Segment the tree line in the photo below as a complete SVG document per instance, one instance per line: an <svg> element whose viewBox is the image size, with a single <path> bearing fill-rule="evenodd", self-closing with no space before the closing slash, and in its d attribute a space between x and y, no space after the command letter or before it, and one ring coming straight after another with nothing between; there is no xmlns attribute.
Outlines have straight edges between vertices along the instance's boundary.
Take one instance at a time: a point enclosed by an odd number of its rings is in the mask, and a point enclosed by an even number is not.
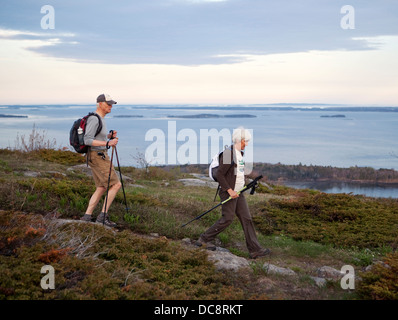
<svg viewBox="0 0 398 320"><path fill-rule="evenodd" d="M287 165L279 163L275 164L263 163L253 163L253 175L263 174L265 180L270 182L285 181L342 181L346 182L353 181L377 183L398 183L398 171L391 169L376 169L369 167L361 167L355 166L347 168L343 168L328 166L305 165L301 164L295 165ZM164 169L176 168L183 173L197 173L208 174L208 165L199 164L191 165L169 166L165 166Z"/></svg>
<svg viewBox="0 0 398 320"><path fill-rule="evenodd" d="M293 165L274 164L260 163L256 163L253 167L254 171L260 172L270 181L286 180L291 181L320 181L324 180L337 181L358 181L369 182L392 183L398 183L398 171L391 169L376 169L369 167L360 167L356 166L347 168L343 168L328 166L302 165L303 164Z"/></svg>

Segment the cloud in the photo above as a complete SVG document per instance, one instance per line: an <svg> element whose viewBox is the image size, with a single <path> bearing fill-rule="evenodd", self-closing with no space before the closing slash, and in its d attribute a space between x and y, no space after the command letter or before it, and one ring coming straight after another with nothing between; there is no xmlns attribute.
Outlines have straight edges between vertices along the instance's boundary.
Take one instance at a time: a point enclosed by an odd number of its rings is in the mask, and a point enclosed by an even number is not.
<svg viewBox="0 0 398 320"><path fill-rule="evenodd" d="M310 0L299 1L295 0L274 1L262 0L157 0L138 1L124 0L112 2L102 0L78 1L46 1L55 8L55 30L41 30L40 23L43 16L40 12L41 7L35 0L15 1L7 0L0 14L0 36L18 40L34 38L50 45L37 46L29 49L44 55L76 60L117 64L165 64L194 65L236 63L246 59L246 55L264 55L278 53L305 52L312 50L373 50L378 49L368 40L381 35L396 35L398 23L398 3L392 1L354 0L350 1L355 10L355 30L343 30L339 24L344 15L339 11L345 2L333 0L322 1Z"/></svg>

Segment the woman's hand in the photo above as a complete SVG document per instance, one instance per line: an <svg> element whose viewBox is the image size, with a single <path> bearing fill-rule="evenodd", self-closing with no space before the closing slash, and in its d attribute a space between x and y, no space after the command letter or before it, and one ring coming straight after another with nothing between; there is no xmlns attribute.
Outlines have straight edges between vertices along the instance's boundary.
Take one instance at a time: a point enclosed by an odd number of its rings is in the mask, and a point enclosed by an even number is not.
<svg viewBox="0 0 398 320"><path fill-rule="evenodd" d="M232 189L228 189L227 191L231 198L234 199L239 197L239 194L235 191Z"/></svg>

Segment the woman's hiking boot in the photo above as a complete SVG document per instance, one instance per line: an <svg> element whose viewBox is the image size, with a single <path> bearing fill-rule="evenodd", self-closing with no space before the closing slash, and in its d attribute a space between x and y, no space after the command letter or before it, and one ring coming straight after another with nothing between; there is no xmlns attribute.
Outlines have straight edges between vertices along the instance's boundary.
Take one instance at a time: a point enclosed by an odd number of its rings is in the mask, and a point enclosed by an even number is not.
<svg viewBox="0 0 398 320"><path fill-rule="evenodd" d="M271 254L271 250L267 248L268 249L263 249L257 252L251 253L249 255L251 259L254 259L266 256Z"/></svg>
<svg viewBox="0 0 398 320"><path fill-rule="evenodd" d="M96 220L96 224L97 223L103 224L109 227L116 227L117 225L117 224L109 220L109 215L104 213L105 212L101 212L98 216ZM105 219L104 217L105 215Z"/></svg>
<svg viewBox="0 0 398 320"><path fill-rule="evenodd" d="M195 245L199 247L203 247L207 249L208 250L214 251L216 250L216 246L210 242L206 242L201 236L195 243Z"/></svg>

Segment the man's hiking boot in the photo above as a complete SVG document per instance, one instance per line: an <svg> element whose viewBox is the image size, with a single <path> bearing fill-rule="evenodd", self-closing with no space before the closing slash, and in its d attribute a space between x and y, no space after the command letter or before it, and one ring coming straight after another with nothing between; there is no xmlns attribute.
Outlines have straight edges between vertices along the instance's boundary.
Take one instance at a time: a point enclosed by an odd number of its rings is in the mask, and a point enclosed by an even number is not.
<svg viewBox="0 0 398 320"><path fill-rule="evenodd" d="M271 254L271 250L267 248L268 249L263 249L257 252L256 252L249 254L250 258L253 259L254 259L266 256Z"/></svg>
<svg viewBox="0 0 398 320"><path fill-rule="evenodd" d="M117 224L109 220L109 217L107 213L106 216L104 212L101 212L98 216L96 220L96 224L97 223L103 224L109 227L116 227L117 225ZM104 218L104 214L105 216L105 221Z"/></svg>
<svg viewBox="0 0 398 320"><path fill-rule="evenodd" d="M84 216L80 218L81 221L90 222L92 222L92 215L86 214L84 214Z"/></svg>
<svg viewBox="0 0 398 320"><path fill-rule="evenodd" d="M195 245L199 247L203 247L207 249L208 250L214 251L216 250L216 246L213 244L209 242L204 241L202 237L200 237L195 243Z"/></svg>

